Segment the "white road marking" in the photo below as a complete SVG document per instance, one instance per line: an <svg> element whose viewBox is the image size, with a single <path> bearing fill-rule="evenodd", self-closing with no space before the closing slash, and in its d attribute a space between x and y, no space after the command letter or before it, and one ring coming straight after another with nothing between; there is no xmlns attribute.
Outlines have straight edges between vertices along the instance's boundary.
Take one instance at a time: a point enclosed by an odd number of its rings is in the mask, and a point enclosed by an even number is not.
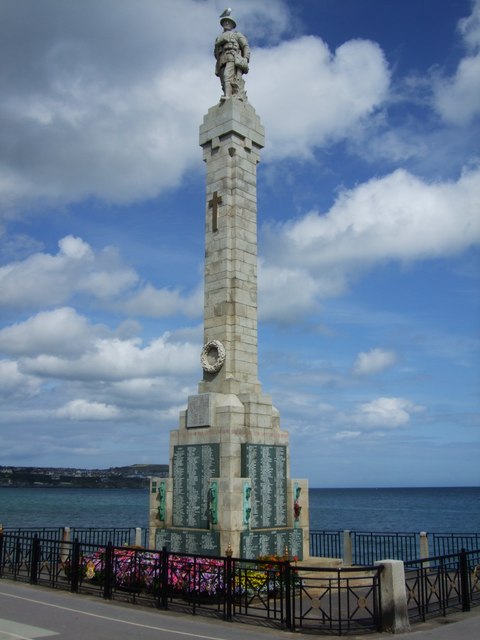
<svg viewBox="0 0 480 640"><path fill-rule="evenodd" d="M31 640L48 636L59 635L57 632L42 628L28 625L11 620L0 618L0 640L14 639L21 640Z"/></svg>
<svg viewBox="0 0 480 640"><path fill-rule="evenodd" d="M196 638L202 640L228 640L223 638L208 636L186 632L173 630L171 629L127 621L88 612L67 607L20 596L6 593L0 591L0 595L50 607L72 612L74 613L127 625L169 633L186 637ZM26 640L30 640L28 637Z"/></svg>

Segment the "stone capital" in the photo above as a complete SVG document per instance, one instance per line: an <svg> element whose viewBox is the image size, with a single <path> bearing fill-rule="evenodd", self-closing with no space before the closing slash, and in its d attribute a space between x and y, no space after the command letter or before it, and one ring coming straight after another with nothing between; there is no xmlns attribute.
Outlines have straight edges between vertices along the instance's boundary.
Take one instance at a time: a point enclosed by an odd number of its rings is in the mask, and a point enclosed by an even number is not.
<svg viewBox="0 0 480 640"><path fill-rule="evenodd" d="M235 134L245 141L249 148L253 147L261 150L265 144L265 137L264 128L254 108L249 104L231 98L223 101L219 104L209 109L200 128L199 145L204 147L210 143L216 147L220 145L223 137Z"/></svg>

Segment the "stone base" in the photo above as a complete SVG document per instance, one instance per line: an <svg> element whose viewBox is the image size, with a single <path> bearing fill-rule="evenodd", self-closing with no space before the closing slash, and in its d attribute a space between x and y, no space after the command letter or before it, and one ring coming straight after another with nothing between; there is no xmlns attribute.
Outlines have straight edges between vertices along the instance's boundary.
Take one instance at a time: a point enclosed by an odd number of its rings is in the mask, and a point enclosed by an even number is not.
<svg viewBox="0 0 480 640"><path fill-rule="evenodd" d="M187 411L181 411L179 429L170 433L170 478L152 478L150 496L150 547L166 547L173 552L225 555L227 548L231 548L235 557L255 558L260 555L283 555L287 546L290 555L305 559L309 556L308 487L306 480L291 480L288 440L288 433L280 429L279 416L268 395L253 393L236 394L209 392L189 397Z"/></svg>

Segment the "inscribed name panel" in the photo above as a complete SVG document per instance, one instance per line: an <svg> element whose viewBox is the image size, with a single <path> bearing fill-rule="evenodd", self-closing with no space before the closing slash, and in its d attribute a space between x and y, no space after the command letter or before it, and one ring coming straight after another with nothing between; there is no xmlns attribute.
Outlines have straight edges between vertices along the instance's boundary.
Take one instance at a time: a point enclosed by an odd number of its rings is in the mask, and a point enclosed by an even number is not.
<svg viewBox="0 0 480 640"><path fill-rule="evenodd" d="M242 477L250 478L252 487L251 504L251 518L250 525L252 529L258 529L287 526L287 486L286 477L287 469L286 465L287 459L286 445L243 444L242 449L242 458L241 463Z"/></svg>
<svg viewBox="0 0 480 640"><path fill-rule="evenodd" d="M303 533L302 529L286 529L274 531L259 531L255 532L247 531L242 532L240 541L241 557L248 559L255 559L261 556L275 556L282 557L285 553L285 551L288 547L288 554L290 558L295 557L301 561L303 558Z"/></svg>
<svg viewBox="0 0 480 640"><path fill-rule="evenodd" d="M212 555L220 555L220 536L218 531L197 531L188 529L184 530L157 529L155 539L155 548L160 550L166 547L168 552L179 553L199 554Z"/></svg>
<svg viewBox="0 0 480 640"><path fill-rule="evenodd" d="M208 529L210 520L209 507L209 497L210 479L219 476L219 444L201 444L199 445L174 445L173 464L173 504L172 521L174 527L188 527L202 529Z"/></svg>
<svg viewBox="0 0 480 640"><path fill-rule="evenodd" d="M189 428L210 427L212 423L212 402L211 395L207 393L203 394L199 394L188 398L187 418L186 427Z"/></svg>

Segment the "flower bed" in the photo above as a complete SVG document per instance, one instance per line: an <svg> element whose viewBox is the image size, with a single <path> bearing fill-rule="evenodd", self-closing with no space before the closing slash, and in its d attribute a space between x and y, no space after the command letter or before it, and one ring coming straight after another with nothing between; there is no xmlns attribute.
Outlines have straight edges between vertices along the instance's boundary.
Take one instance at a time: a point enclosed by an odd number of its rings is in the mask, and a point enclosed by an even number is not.
<svg viewBox="0 0 480 640"><path fill-rule="evenodd" d="M195 558L187 556L170 555L168 559L167 579L168 585L172 593L199 593L209 595L214 595L224 591L224 562L220 559ZM115 548L113 552L112 565L114 586L119 589L152 592L157 590L161 582L161 554L132 548ZM106 548L101 548L94 552L85 554L81 558L80 571L82 579L97 584L103 584L105 579Z"/></svg>
<svg viewBox="0 0 480 640"><path fill-rule="evenodd" d="M168 554L167 578L168 595L185 597L200 596L211 598L226 595L226 567L224 559L183 556ZM137 548L114 548L111 561L112 571L112 588L139 593L157 593L162 583L162 552L152 552ZM278 590L282 580L279 558L273 557L264 557L249 566L236 565L232 577L232 596L270 594ZM102 586L105 582L107 551L104 547L92 552L83 554L80 559L80 577L83 582L87 581ZM68 577L72 570L68 561L65 565L65 572Z"/></svg>

